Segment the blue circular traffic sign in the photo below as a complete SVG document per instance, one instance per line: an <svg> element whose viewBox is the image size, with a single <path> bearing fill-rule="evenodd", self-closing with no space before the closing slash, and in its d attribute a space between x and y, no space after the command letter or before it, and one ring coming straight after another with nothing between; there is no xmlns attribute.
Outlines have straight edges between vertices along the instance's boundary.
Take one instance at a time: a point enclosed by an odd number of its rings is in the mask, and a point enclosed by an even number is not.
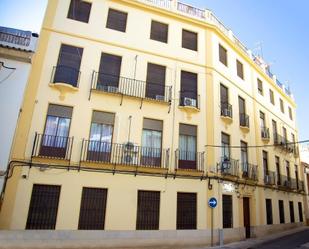
<svg viewBox="0 0 309 249"><path fill-rule="evenodd" d="M215 197L211 197L208 202L209 207L214 208L217 206L217 201Z"/></svg>

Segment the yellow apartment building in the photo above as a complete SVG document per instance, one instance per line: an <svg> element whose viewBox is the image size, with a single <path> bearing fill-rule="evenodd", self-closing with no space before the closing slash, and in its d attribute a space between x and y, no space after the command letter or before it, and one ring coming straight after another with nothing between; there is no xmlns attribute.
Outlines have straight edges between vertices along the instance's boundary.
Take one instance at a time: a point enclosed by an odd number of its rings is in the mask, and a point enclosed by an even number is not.
<svg viewBox="0 0 309 249"><path fill-rule="evenodd" d="M234 241L304 225L303 210L304 188L302 170L298 153L295 103L289 90L283 86L262 59L253 55L216 17L211 11L199 9L175 0L49 0L48 5L17 128L2 200L0 219L0 229L106 230L118 232L122 235L144 231L143 236L153 236L157 239L180 237L194 243L210 244L212 226L215 240ZM213 210L207 203L211 197L216 197L217 205Z"/></svg>

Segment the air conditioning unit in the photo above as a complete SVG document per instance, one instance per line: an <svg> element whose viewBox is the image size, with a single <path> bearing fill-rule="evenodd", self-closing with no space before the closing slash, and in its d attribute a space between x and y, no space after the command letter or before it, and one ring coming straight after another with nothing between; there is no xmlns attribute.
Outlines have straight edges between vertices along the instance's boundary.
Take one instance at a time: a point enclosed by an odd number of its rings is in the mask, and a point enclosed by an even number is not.
<svg viewBox="0 0 309 249"><path fill-rule="evenodd" d="M192 98L185 97L184 100L184 106L191 106L196 107L196 99L192 99Z"/></svg>
<svg viewBox="0 0 309 249"><path fill-rule="evenodd" d="M231 110L226 108L225 107L222 111L224 117L231 117L232 115L231 114Z"/></svg>
<svg viewBox="0 0 309 249"><path fill-rule="evenodd" d="M136 155L126 154L125 154L123 158L123 162L124 164L133 165L137 165L138 163L138 157Z"/></svg>
<svg viewBox="0 0 309 249"><path fill-rule="evenodd" d="M160 101L164 101L165 99L166 98L162 95L156 95L155 99Z"/></svg>
<svg viewBox="0 0 309 249"><path fill-rule="evenodd" d="M112 86L103 86L103 90L107 92L114 93L118 93L118 87Z"/></svg>

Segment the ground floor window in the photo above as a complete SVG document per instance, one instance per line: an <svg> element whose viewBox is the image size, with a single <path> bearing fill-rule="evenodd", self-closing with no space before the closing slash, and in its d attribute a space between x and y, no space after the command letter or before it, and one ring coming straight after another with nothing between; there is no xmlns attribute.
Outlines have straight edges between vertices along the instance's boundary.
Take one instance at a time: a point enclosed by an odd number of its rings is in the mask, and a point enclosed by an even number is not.
<svg viewBox="0 0 309 249"><path fill-rule="evenodd" d="M177 193L177 229L197 229L197 194L195 193Z"/></svg>
<svg viewBox="0 0 309 249"><path fill-rule="evenodd" d="M270 199L266 199L266 220L268 225L271 224L273 224L272 206L272 200Z"/></svg>
<svg viewBox="0 0 309 249"><path fill-rule="evenodd" d="M303 222L303 218L302 203L300 202L298 202L298 207L299 217L299 221L302 222Z"/></svg>
<svg viewBox="0 0 309 249"><path fill-rule="evenodd" d="M90 188L84 187L82 193L80 212L78 229L83 230L103 230L105 222L106 205L107 199L107 189L95 188Z"/></svg>
<svg viewBox="0 0 309 249"><path fill-rule="evenodd" d="M281 225L283 223L285 223L284 207L284 203L283 200L279 200L279 217Z"/></svg>
<svg viewBox="0 0 309 249"><path fill-rule="evenodd" d="M61 187L53 185L44 185L34 184L33 186L30 204L26 226L26 229L55 229L57 216L59 199Z"/></svg>
<svg viewBox="0 0 309 249"><path fill-rule="evenodd" d="M232 196L230 195L223 195L222 198L222 208L223 216L223 228L232 228L233 226L233 215L232 200Z"/></svg>
<svg viewBox="0 0 309 249"><path fill-rule="evenodd" d="M293 223L295 222L294 209L293 201L291 201L289 202L290 216L290 222Z"/></svg>
<svg viewBox="0 0 309 249"><path fill-rule="evenodd" d="M159 228L160 205L160 192L158 191L140 191L142 190L138 191L137 213L137 217L136 228L138 230L158 230Z"/></svg>

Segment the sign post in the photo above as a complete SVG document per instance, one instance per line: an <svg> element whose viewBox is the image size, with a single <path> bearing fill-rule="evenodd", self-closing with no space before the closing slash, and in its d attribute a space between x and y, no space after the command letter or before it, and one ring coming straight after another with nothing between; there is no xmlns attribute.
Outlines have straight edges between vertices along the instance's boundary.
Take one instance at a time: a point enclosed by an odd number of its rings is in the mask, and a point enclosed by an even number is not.
<svg viewBox="0 0 309 249"><path fill-rule="evenodd" d="M213 246L213 234L214 218L214 213L213 209L217 206L217 201L215 197L211 197L208 201L208 204L211 209L211 246Z"/></svg>

